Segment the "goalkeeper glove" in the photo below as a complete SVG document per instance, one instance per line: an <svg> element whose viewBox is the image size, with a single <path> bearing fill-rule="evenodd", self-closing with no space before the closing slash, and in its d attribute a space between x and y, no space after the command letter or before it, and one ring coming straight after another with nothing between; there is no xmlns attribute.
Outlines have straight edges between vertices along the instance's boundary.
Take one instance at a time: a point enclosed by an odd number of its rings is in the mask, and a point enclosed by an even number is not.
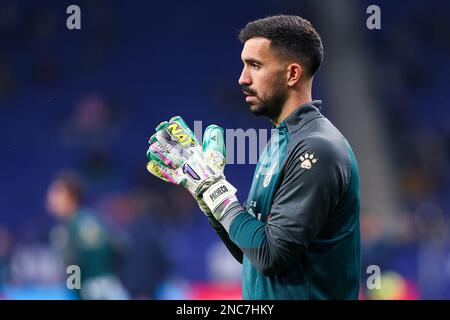
<svg viewBox="0 0 450 320"><path fill-rule="evenodd" d="M174 117L168 122L163 122L156 128L156 132L149 140L150 145L147 153L148 161L147 168L149 172L165 181L183 186L196 198L202 211L208 214L212 213L215 218L219 221L228 205L238 200L235 196L236 190L231 184L227 182L223 173L225 162L225 149L223 139L223 129L213 125L208 127L205 132L205 137L202 150L195 136L181 117Z"/></svg>

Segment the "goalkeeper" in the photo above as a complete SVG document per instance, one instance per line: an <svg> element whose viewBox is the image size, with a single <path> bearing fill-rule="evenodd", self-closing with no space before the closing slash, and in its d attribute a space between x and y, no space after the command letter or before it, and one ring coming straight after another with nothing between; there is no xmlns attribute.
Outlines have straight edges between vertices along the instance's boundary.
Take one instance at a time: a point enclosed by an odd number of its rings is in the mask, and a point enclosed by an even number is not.
<svg viewBox="0 0 450 320"><path fill-rule="evenodd" d="M311 94L313 76L322 62L323 50L320 37L309 22L299 17L281 15L250 22L239 34L244 46L241 56L244 66L239 81L253 114L267 116L273 123L275 132L259 159L247 201L242 206L235 195L237 189L224 177L225 153L222 128L212 125L205 130L202 148L192 132L179 116L159 125L149 141L147 170L165 181L181 185L193 195L232 255L243 265L242 292L244 299L357 299L360 279L359 174L355 157L346 139L320 112L321 101L312 101Z"/></svg>

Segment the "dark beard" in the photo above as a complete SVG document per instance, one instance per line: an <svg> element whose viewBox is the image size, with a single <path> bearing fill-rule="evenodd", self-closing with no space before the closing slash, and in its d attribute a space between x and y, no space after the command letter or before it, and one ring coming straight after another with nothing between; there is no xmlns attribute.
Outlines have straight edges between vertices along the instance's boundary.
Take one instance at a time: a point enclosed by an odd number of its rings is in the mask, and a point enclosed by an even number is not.
<svg viewBox="0 0 450 320"><path fill-rule="evenodd" d="M282 82L281 76L274 84L272 92L270 94L257 98L261 102L257 105L251 105L250 109L252 113L258 116L262 115L267 117L272 120L277 119L281 113L283 107L288 97L287 89Z"/></svg>

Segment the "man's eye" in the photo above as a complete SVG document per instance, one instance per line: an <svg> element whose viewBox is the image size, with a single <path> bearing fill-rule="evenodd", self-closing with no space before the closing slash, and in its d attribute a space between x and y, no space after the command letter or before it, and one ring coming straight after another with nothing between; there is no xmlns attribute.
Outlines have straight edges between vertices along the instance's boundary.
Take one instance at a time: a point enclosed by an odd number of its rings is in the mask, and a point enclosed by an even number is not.
<svg viewBox="0 0 450 320"><path fill-rule="evenodd" d="M260 69L260 65L255 63L254 64L253 62L252 67L257 70Z"/></svg>

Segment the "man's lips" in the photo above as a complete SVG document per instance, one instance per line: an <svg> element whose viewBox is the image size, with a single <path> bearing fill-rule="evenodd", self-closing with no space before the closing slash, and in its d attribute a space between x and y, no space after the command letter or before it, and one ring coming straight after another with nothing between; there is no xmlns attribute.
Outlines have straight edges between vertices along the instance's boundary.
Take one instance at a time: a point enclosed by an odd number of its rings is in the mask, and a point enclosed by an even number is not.
<svg viewBox="0 0 450 320"><path fill-rule="evenodd" d="M246 102L248 102L254 98L255 98L255 95L254 94L244 90L243 92L246 98L245 97Z"/></svg>
<svg viewBox="0 0 450 320"><path fill-rule="evenodd" d="M256 99L257 98L253 95L246 95L246 99L245 97L246 102L250 102L252 99Z"/></svg>

